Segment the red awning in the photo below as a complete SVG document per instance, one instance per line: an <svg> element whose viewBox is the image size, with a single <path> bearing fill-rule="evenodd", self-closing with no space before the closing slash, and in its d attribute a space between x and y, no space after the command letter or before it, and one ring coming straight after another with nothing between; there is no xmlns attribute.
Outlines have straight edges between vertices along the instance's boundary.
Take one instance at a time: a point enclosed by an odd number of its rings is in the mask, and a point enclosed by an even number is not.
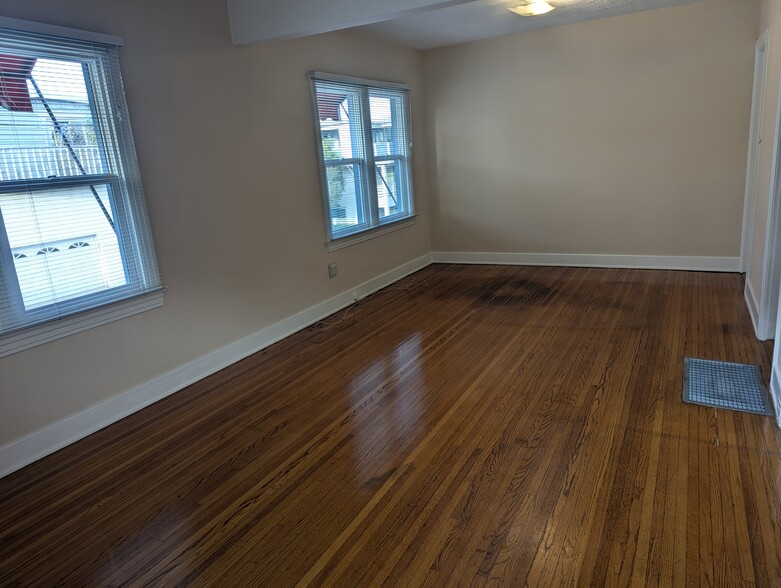
<svg viewBox="0 0 781 588"><path fill-rule="evenodd" d="M36 62L36 58L29 58L20 56L0 54L0 106L14 112L32 112L33 108L27 81Z"/></svg>
<svg viewBox="0 0 781 588"><path fill-rule="evenodd" d="M317 103L320 121L330 119L335 121L340 120L340 113L339 109L341 104L346 98L346 94L338 94L317 92Z"/></svg>

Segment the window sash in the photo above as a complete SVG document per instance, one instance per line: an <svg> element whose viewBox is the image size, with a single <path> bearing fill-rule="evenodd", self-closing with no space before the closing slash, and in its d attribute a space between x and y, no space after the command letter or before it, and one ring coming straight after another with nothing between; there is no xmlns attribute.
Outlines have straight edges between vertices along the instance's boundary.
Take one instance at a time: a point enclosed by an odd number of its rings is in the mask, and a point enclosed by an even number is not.
<svg viewBox="0 0 781 588"><path fill-rule="evenodd" d="M118 188L118 177L113 174L96 174L92 175L65 176L56 178L39 178L23 180L0 181L0 194L8 193L41 191L62 188L97 185L114 184Z"/></svg>
<svg viewBox="0 0 781 588"><path fill-rule="evenodd" d="M411 215L411 208L409 191L404 189L404 185L409 185L409 173L408 158L401 155L389 155L375 158L375 167L379 168L378 164L385 162L397 162L398 166L398 176L396 180L397 213L380 218L380 224L388 224L407 217Z"/></svg>
<svg viewBox="0 0 781 588"><path fill-rule="evenodd" d="M24 324L18 328L3 329L3 316L0 312L0 328L4 333L22 329L29 325L55 319L61 316L83 311L142 293L139 266L133 259L133 251L128 242L130 231L127 215L121 198L118 198L119 182L117 177L112 175L80 176L30 181L25 187L24 182L0 182L0 200L4 193L46 191L59 188L74 188L90 186L110 186L111 206L122 261L128 283L121 286L109 287L99 291L78 296L33 309L26 309L21 294L21 288L8 237L5 223L0 209L0 253L4 262L0 264L0 274L5 285L5 294L8 301L13 319Z"/></svg>
<svg viewBox="0 0 781 588"><path fill-rule="evenodd" d="M327 188L328 168L352 166L354 170L354 181L355 191L354 195L356 208L357 222L340 229L333 228L334 222L331 210L331 195L329 191L326 195L327 199L326 205L329 224L333 235L346 236L366 230L371 227L368 211L370 207L368 190L366 186L367 166L365 159L353 158L347 159L331 160L325 161L326 187Z"/></svg>

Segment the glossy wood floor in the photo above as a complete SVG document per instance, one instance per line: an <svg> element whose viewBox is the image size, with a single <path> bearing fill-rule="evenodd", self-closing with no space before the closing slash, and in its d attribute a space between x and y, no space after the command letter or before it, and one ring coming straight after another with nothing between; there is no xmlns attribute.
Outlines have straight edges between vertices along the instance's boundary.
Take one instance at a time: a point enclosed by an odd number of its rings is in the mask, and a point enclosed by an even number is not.
<svg viewBox="0 0 781 588"><path fill-rule="evenodd" d="M754 339L738 275L648 271L436 265L415 274L323 324L310 328L42 461L0 481L0 582L5 585L373 586L503 585L508 586L781 586L781 437L770 418L683 404L680 399L684 356L760 364L767 377L772 347Z"/></svg>

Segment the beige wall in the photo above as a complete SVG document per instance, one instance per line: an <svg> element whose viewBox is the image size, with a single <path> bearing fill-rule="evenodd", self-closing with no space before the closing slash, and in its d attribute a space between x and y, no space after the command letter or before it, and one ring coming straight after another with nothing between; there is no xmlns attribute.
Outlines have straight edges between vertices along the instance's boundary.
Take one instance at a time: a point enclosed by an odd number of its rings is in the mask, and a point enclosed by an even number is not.
<svg viewBox="0 0 781 588"><path fill-rule="evenodd" d="M762 0L760 21L758 36L768 30L768 51L765 88L763 98L762 121L762 134L763 140L759 150L757 170L754 223L750 257L747 278L759 305L762 296L765 253L765 241L767 233L768 209L773 168L773 141L777 126L777 114L779 95L779 79L781 75L781 2L777 0Z"/></svg>
<svg viewBox="0 0 781 588"><path fill-rule="evenodd" d="M708 0L698 3L455 46L424 53L432 191L432 238L435 251L578 253L739 257L755 40L758 32L759 3L753 0Z"/></svg>
<svg viewBox="0 0 781 588"><path fill-rule="evenodd" d="M0 446L127 390L431 251L427 212L425 147L421 128L416 130L415 187L419 220L414 226L329 254L325 249L307 72L312 69L412 84L413 112L421 102L420 54L343 33L234 49L230 42L225 0L0 0L0 14L124 36L126 45L120 55L145 190L164 281L170 289L164 307L0 359ZM338 262L339 276L329 281L327 262Z"/></svg>

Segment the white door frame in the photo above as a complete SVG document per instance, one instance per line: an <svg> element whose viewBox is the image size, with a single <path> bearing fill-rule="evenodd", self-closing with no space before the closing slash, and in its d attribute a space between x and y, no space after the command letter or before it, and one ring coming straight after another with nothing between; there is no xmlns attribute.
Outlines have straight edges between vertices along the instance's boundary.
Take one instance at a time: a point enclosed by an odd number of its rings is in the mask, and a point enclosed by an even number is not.
<svg viewBox="0 0 781 588"><path fill-rule="evenodd" d="M740 267L740 273L747 273L749 269L753 237L754 219L758 163L762 137L762 130L764 103L764 94L767 65L769 31L765 30L756 42L750 126L750 132L748 148L746 180L744 198L744 211L742 229Z"/></svg>
<svg viewBox="0 0 781 588"><path fill-rule="evenodd" d="M777 329L779 300L781 289L781 251L777 251L781 243L781 236L779 232L781 228L781 193L781 148L781 78L779 84L779 95L776 113L776 122L775 126L768 206L764 261L762 276L762 289L759 308L759 331L758 336L762 341L774 337Z"/></svg>

